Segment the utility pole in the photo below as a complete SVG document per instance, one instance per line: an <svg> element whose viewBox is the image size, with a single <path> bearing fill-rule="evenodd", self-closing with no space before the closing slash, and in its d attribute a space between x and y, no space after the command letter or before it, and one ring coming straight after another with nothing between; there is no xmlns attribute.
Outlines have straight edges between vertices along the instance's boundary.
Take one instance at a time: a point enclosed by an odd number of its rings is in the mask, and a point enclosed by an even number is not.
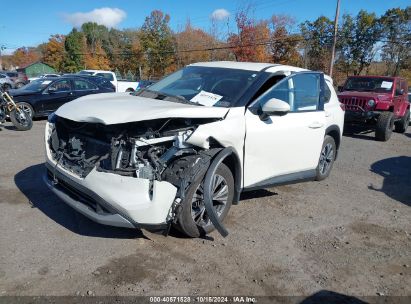
<svg viewBox="0 0 411 304"><path fill-rule="evenodd" d="M2 62L2 51L6 49L7 48L3 45L1 45L0 48L0 71L4 70L3 69Z"/></svg>
<svg viewBox="0 0 411 304"><path fill-rule="evenodd" d="M333 68L335 56L335 51L337 39L338 26L338 22L340 6L340 0L337 0L337 5L334 23L334 33L332 49L330 65L329 74L331 78L333 73Z"/></svg>

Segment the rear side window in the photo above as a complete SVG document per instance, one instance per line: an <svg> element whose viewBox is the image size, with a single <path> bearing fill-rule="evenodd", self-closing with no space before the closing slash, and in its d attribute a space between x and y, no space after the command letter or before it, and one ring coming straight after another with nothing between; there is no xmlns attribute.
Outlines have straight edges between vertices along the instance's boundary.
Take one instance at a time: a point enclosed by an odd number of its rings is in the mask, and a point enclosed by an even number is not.
<svg viewBox="0 0 411 304"><path fill-rule="evenodd" d="M87 81L83 80L74 80L74 89L78 91L85 90L96 90L98 89L97 86Z"/></svg>
<svg viewBox="0 0 411 304"><path fill-rule="evenodd" d="M110 81L114 81L114 78L112 74L110 73L97 73L96 76L104 77L104 78L109 80Z"/></svg>
<svg viewBox="0 0 411 304"><path fill-rule="evenodd" d="M331 97L331 91L330 89L327 81L325 81L324 90L324 103L328 103L330 101Z"/></svg>

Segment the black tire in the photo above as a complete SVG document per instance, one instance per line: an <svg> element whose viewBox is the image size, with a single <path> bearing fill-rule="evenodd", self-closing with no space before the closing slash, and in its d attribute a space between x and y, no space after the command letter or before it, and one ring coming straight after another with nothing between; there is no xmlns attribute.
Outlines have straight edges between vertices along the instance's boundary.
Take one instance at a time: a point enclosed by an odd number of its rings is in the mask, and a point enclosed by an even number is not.
<svg viewBox="0 0 411 304"><path fill-rule="evenodd" d="M34 115L34 110L32 106L28 103L24 102L19 102L17 103L16 103L18 107L22 108L28 115L29 113L30 118L33 119Z"/></svg>
<svg viewBox="0 0 411 304"><path fill-rule="evenodd" d="M199 237L207 234L214 230L214 226L208 218L208 222L203 221L203 225L196 222L193 218L197 214L203 213L202 218L207 219L207 215L206 211L202 211L205 206L201 207L201 198L194 202L195 195L199 197L201 190L204 176L200 176L189 186L181 205L182 206L177 215L177 223L175 227L189 237ZM221 222L224 220L228 212L231 207L234 195L234 181L233 176L229 168L224 164L222 164L217 168L216 175L223 178L228 189L227 192L227 199L225 205L218 205L221 206L225 206L220 209L219 218ZM202 216L200 215L198 219ZM198 221L201 223L201 220Z"/></svg>
<svg viewBox="0 0 411 304"><path fill-rule="evenodd" d="M15 109L14 110L10 112L9 116L11 121L14 125L18 131L26 131L31 129L33 124L32 119L27 113L22 110L19 111Z"/></svg>
<svg viewBox="0 0 411 304"><path fill-rule="evenodd" d="M324 136L324 140L321 151L319 162L316 169L316 180L319 181L326 179L329 175L332 169L335 159L337 151L336 146L336 144L334 138L328 135Z"/></svg>
<svg viewBox="0 0 411 304"><path fill-rule="evenodd" d="M134 92L135 90L131 88L129 88L125 90L127 91L125 92Z"/></svg>
<svg viewBox="0 0 411 304"><path fill-rule="evenodd" d="M401 120L397 121L395 124L395 131L399 133L405 133L409 125L410 121L410 110L408 109L405 113Z"/></svg>
<svg viewBox="0 0 411 304"><path fill-rule="evenodd" d="M10 84L6 83L5 82L2 86L3 91L7 92L8 91L13 88L12 87Z"/></svg>
<svg viewBox="0 0 411 304"><path fill-rule="evenodd" d="M380 141L387 141L391 137L394 127L394 114L391 112L382 112L379 116L377 120L375 135L375 138Z"/></svg>

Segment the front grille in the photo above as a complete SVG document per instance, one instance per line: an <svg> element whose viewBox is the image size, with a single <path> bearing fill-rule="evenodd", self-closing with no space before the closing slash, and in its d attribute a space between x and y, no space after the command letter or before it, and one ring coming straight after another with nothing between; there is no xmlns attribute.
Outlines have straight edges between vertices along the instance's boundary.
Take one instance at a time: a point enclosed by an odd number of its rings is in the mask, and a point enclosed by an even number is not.
<svg viewBox="0 0 411 304"><path fill-rule="evenodd" d="M369 98L357 97L341 97L340 100L340 102L344 104L347 111L362 111L364 112L366 110L367 100L369 100Z"/></svg>

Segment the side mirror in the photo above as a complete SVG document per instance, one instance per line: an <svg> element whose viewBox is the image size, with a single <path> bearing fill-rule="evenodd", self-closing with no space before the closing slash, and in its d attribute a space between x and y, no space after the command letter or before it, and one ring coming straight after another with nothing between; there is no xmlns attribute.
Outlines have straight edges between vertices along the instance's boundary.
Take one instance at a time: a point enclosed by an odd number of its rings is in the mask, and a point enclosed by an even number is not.
<svg viewBox="0 0 411 304"><path fill-rule="evenodd" d="M262 110L263 114L270 116L273 115L283 115L287 114L290 110L290 105L284 101L279 99L273 98L269 100L262 106Z"/></svg>
<svg viewBox="0 0 411 304"><path fill-rule="evenodd" d="M47 90L48 93L55 93L57 90L57 88L55 87L49 87Z"/></svg>

